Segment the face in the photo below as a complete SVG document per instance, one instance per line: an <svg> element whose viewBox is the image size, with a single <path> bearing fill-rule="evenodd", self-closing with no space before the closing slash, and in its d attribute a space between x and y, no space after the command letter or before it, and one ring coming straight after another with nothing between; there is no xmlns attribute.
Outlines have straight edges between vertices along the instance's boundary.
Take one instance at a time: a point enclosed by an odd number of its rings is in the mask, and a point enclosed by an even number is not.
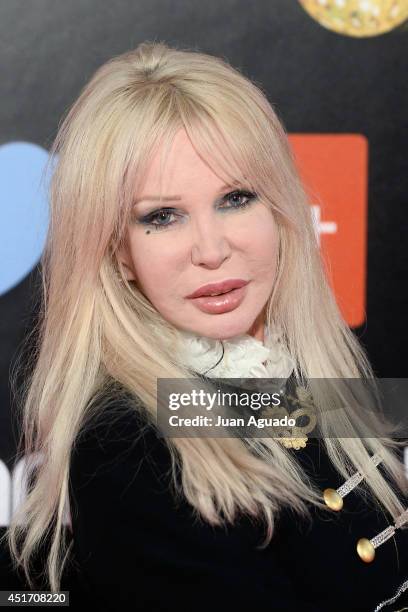
<svg viewBox="0 0 408 612"><path fill-rule="evenodd" d="M227 339L247 332L262 341L265 306L274 285L279 245L277 226L270 209L245 185L228 185L212 171L197 153L183 129L176 133L162 176L162 193L166 200L161 202L154 199L160 192L160 150L156 154L150 166L141 192L136 194L137 202L134 207L133 218L128 230L126 247L118 254L129 280L135 280L139 288L159 313L177 328L211 338ZM218 297L193 299L186 297L204 285L231 280L246 280L247 284ZM220 290L229 289L225 284Z"/></svg>

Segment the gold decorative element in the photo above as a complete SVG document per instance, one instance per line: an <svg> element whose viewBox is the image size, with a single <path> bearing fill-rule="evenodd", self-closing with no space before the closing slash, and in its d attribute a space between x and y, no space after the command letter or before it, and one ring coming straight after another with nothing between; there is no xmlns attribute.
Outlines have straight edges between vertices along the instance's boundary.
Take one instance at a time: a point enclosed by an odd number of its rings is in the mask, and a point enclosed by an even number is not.
<svg viewBox="0 0 408 612"><path fill-rule="evenodd" d="M372 562L375 557L375 549L393 537L397 529L399 528L408 521L408 507L397 518L394 523L394 525L390 525L371 539L363 538L360 539L357 544L357 552L362 560L368 563Z"/></svg>
<svg viewBox="0 0 408 612"><path fill-rule="evenodd" d="M305 447L307 442L308 437L300 438L294 438L283 437L279 438L274 438L277 440L287 448L292 448L296 450L298 450Z"/></svg>
<svg viewBox="0 0 408 612"><path fill-rule="evenodd" d="M285 397L292 404L301 406L290 413L284 406L269 407L263 411L263 414L271 418L280 419L286 417L296 421L302 417L307 417L308 421L307 425L301 426L290 426L278 428L280 436L273 438L287 448L291 448L298 450L305 448L308 438L307 434L315 428L317 422L316 409L312 401L312 397L309 391L305 387L296 386L296 398L288 393Z"/></svg>
<svg viewBox="0 0 408 612"><path fill-rule="evenodd" d="M341 35L356 37L365 37L376 36L387 33L405 22L408 18L408 4L406 0L299 0L300 4L307 13L322 26Z"/></svg>
<svg viewBox="0 0 408 612"><path fill-rule="evenodd" d="M343 507L343 499L335 489L331 488L326 488L323 492L324 501L329 508L335 511L340 511Z"/></svg>
<svg viewBox="0 0 408 612"><path fill-rule="evenodd" d="M267 407L267 408L263 410L262 415L272 419L278 419L280 420L286 417L290 416L288 411L282 406L276 406L272 407Z"/></svg>
<svg viewBox="0 0 408 612"><path fill-rule="evenodd" d="M338 511L342 509L343 505L343 498L357 486L363 479L364 475L357 471L350 477L336 490L330 488L325 490L323 493L325 503L333 510ZM381 456L377 453L370 457L370 459L376 467L382 460Z"/></svg>
<svg viewBox="0 0 408 612"><path fill-rule="evenodd" d="M374 560L375 556L375 549L371 541L366 538L359 538L357 545L357 552L360 558L366 563L370 563Z"/></svg>

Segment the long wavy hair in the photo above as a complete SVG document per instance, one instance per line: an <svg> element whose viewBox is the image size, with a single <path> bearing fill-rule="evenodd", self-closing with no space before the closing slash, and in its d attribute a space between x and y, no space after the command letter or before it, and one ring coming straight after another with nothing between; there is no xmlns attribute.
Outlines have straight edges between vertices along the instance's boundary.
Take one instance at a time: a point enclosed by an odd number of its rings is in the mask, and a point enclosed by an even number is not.
<svg viewBox="0 0 408 612"><path fill-rule="evenodd" d="M267 327L281 330L285 347L294 359L296 379L375 378L365 351L341 315L328 282L312 220L310 202L299 177L283 125L261 87L223 59L191 49L175 49L162 42L144 42L135 49L110 59L95 72L63 119L51 150L50 225L41 263L42 280L41 305L37 322L28 339L35 341L15 371L24 373L24 381L14 393L22 424L19 452L27 457L41 457L34 468L27 460L27 494L13 515L5 535L16 567L21 567L32 587L31 561L47 537L50 544L44 567L50 590L58 590L70 547L62 532L69 502L70 461L76 438L92 414L117 392L117 383L134 398L134 410L144 409L154 425L157 411L157 378L191 378L192 373L176 359L162 338L174 337L175 328L162 318L135 281L128 281L118 255L132 217L132 205L158 145L169 147L177 130L183 127L202 158L225 179L247 185L268 205L278 224L280 245L277 276L265 309ZM290 505L299 516L310 517L309 504L325 508L320 491L309 481L295 456L274 439L206 438L167 438L172 457L174 483L200 515L211 524L233 523L239 512L264 518L267 544L272 539L277 512ZM388 510L394 519L404 510L401 494L408 492L403 466L396 449L401 443L388 435L381 437L335 436L353 424L353 411L332 421L327 417L324 442L333 465L347 479L357 468L368 475L357 490L369 489L376 502ZM385 474L371 467L370 452L381 452ZM182 479L176 483L176 466L181 468ZM318 398L317 409L322 410L326 398Z"/></svg>

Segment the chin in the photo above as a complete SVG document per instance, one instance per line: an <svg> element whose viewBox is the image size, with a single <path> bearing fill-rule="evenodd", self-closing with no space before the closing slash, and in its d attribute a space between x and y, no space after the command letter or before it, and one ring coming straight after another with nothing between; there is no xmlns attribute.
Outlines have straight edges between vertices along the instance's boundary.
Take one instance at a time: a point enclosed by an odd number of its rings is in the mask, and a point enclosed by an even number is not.
<svg viewBox="0 0 408 612"><path fill-rule="evenodd" d="M190 328L189 331L201 336L216 339L227 340L236 336L242 335L247 333L254 323L253 318L248 318L248 320L234 320L232 313L227 313L224 315L211 315L211 320L205 324L198 324ZM227 315L229 315L229 320L227 320Z"/></svg>

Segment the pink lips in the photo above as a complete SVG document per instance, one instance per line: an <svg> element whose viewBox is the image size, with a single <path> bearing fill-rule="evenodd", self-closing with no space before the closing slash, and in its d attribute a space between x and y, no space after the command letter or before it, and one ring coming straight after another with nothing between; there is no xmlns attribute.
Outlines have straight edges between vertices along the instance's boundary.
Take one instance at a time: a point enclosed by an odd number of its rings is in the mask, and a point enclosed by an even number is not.
<svg viewBox="0 0 408 612"><path fill-rule="evenodd" d="M249 282L239 279L231 279L221 283L217 283L203 286L187 297L191 298L193 304L202 311L211 314L220 314L231 311L238 307L242 302L246 294L246 286ZM211 296L207 294L217 292L223 292L221 295Z"/></svg>
<svg viewBox="0 0 408 612"><path fill-rule="evenodd" d="M207 296L216 293L218 294L225 293L233 289L240 288L247 284L249 282L242 279L229 279L216 283L211 283L200 287L195 291L191 294L184 297L189 298L195 298L203 296Z"/></svg>

